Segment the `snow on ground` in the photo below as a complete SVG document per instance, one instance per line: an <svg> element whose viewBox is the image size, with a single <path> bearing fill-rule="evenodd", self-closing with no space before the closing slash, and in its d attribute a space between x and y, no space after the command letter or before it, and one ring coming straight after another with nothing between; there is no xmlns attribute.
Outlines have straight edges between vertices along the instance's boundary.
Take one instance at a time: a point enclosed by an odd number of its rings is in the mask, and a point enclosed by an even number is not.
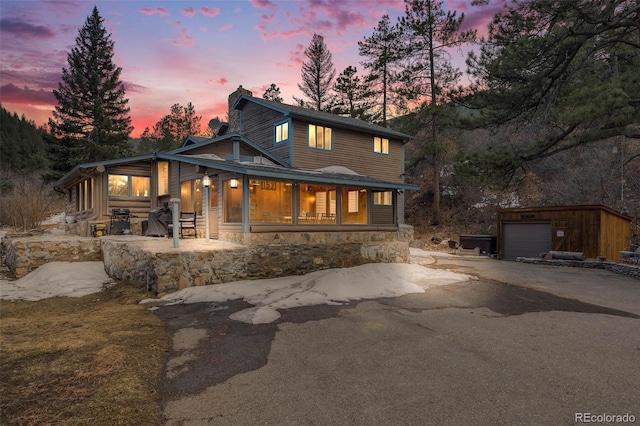
<svg viewBox="0 0 640 426"><path fill-rule="evenodd" d="M427 259L439 254L411 248L411 255L419 262L411 264L368 264L350 268L321 270L304 275L258 280L249 280L188 288L166 295L161 298L144 300L140 303L155 310L160 306L180 303L223 302L240 298L255 306L230 315L232 319L255 324L273 322L281 316L278 310L296 307L323 304L342 304L350 301L386 297L396 297L412 293L422 293L430 287L472 280L471 276L450 271L422 266ZM78 297L98 292L113 281L105 274L103 262L52 262L42 266L20 279L14 281L0 280L0 299L12 300L19 299L32 301L61 296Z"/></svg>
<svg viewBox="0 0 640 426"><path fill-rule="evenodd" d="M0 279L0 299L14 300L19 299L33 301L59 296L78 297L100 292L104 286L114 282L105 272L103 262L95 262L53 262L43 265L20 279L13 281L4 280Z"/></svg>
<svg viewBox="0 0 640 426"><path fill-rule="evenodd" d="M240 321L256 324L273 322L280 317L278 310L296 307L323 304L340 304L348 301L383 297L396 297L411 293L424 293L425 289L438 285L443 285L474 279L470 276L444 270L429 269L415 264L383 264L377 263L348 268L321 270L304 275L260 280L251 280L205 286L191 287L166 295L159 299L145 299L140 304L154 307L179 303L222 302L235 299L241 299L255 306L232 314L230 318Z"/></svg>

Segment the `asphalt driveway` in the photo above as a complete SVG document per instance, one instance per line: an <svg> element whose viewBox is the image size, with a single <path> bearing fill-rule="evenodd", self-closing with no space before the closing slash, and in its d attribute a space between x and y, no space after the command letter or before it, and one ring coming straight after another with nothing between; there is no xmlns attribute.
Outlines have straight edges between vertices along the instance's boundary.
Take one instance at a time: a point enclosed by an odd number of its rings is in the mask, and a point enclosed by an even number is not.
<svg viewBox="0 0 640 426"><path fill-rule="evenodd" d="M605 271L531 265L480 258L422 254L412 260L432 268L446 268L477 276L478 280L432 288L423 293L335 306L322 305L285 310L276 323L253 325L230 320L228 314L248 307L243 301L166 306L155 312L165 320L175 339L160 390L167 425L419 425L574 424L584 419L616 419L605 416L626 415L640 419L640 281Z"/></svg>

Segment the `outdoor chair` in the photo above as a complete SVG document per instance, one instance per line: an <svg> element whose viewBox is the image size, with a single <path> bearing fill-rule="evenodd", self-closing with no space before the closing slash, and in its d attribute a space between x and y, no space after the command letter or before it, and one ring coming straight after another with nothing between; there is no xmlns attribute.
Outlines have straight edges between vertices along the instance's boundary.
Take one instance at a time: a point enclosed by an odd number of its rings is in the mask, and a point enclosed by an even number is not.
<svg viewBox="0 0 640 426"><path fill-rule="evenodd" d="M196 212L180 212L179 222L180 224L180 237L184 239L184 230L193 230L193 237L197 239L196 216Z"/></svg>

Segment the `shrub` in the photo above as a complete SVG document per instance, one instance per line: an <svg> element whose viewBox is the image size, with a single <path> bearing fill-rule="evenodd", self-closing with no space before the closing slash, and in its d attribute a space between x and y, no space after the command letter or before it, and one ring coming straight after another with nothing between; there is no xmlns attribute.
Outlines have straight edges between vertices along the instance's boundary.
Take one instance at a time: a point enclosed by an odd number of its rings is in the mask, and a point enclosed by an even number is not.
<svg viewBox="0 0 640 426"><path fill-rule="evenodd" d="M0 176L0 225L7 226L20 231L26 231L35 229L41 226L42 222L52 213L56 211L62 211L62 199L60 195L55 193L50 185L43 184L37 176L18 175L2 172Z"/></svg>

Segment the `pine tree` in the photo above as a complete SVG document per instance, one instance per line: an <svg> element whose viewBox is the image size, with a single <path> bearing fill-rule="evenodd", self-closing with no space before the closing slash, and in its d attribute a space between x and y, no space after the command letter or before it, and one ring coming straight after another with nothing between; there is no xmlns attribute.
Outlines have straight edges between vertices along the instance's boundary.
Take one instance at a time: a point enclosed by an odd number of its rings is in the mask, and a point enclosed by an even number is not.
<svg viewBox="0 0 640 426"><path fill-rule="evenodd" d="M371 114L373 103L374 92L370 90L367 84L363 82L357 74L357 68L349 65L337 78L333 89L335 93L335 104L332 111L337 114L362 119L368 121L374 121L376 116Z"/></svg>
<svg viewBox="0 0 640 426"><path fill-rule="evenodd" d="M324 42L324 38L320 35L314 34L311 42L304 52L309 60L303 64L301 73L302 83L297 85L305 96L311 100L311 105L316 109L320 111L330 109L331 97L331 90L336 71L332 61L332 55L328 48Z"/></svg>
<svg viewBox="0 0 640 426"><path fill-rule="evenodd" d="M170 109L170 113L162 118L155 124L152 135L156 139L157 143L155 147L157 151L164 151L177 148L184 140L188 135L199 135L201 127L201 116L197 116L195 108L191 102L186 107L179 104L174 104Z"/></svg>
<svg viewBox="0 0 640 426"><path fill-rule="evenodd" d="M392 26L388 15L384 15L379 22L372 35L358 42L359 50L359 55L366 59L361 62L365 69L369 69L369 74L366 78L366 85L379 93L380 101L380 113L383 127L387 125L387 118L391 103L391 96L393 92L393 85L395 81L395 76L394 69L399 63L402 56L401 33L397 26Z"/></svg>
<svg viewBox="0 0 640 426"><path fill-rule="evenodd" d="M114 44L105 28L96 6L79 32L75 40L76 44L72 49L67 59L68 67L62 69L62 79L57 90L53 91L58 103L49 122L50 129L53 136L51 150L55 160L54 168L60 174L68 170L69 165L122 157L130 154L131 150L128 140L132 129L124 86L120 79L122 69L113 63Z"/></svg>
<svg viewBox="0 0 640 426"><path fill-rule="evenodd" d="M278 102L283 102L283 98L281 97L281 93L279 87L276 86L276 84L272 83L268 89L267 89L263 95L263 98L267 100Z"/></svg>
<svg viewBox="0 0 640 426"><path fill-rule="evenodd" d="M431 140L429 146L422 147L421 158L431 154L433 161L433 177L434 209L432 223L436 225L441 222L440 203L440 181L442 148L438 142L438 107L441 103L441 99L454 92L455 84L461 75L460 71L452 67L447 49L475 41L476 34L475 30L463 32L459 31L464 19L464 13L458 18L456 12L444 12L442 0L406 0L405 16L400 18L399 24L405 38L404 61L403 71L400 78L403 83L401 94L408 99L416 102L426 100L423 105L428 108L420 115L426 118L425 124L431 128Z"/></svg>

